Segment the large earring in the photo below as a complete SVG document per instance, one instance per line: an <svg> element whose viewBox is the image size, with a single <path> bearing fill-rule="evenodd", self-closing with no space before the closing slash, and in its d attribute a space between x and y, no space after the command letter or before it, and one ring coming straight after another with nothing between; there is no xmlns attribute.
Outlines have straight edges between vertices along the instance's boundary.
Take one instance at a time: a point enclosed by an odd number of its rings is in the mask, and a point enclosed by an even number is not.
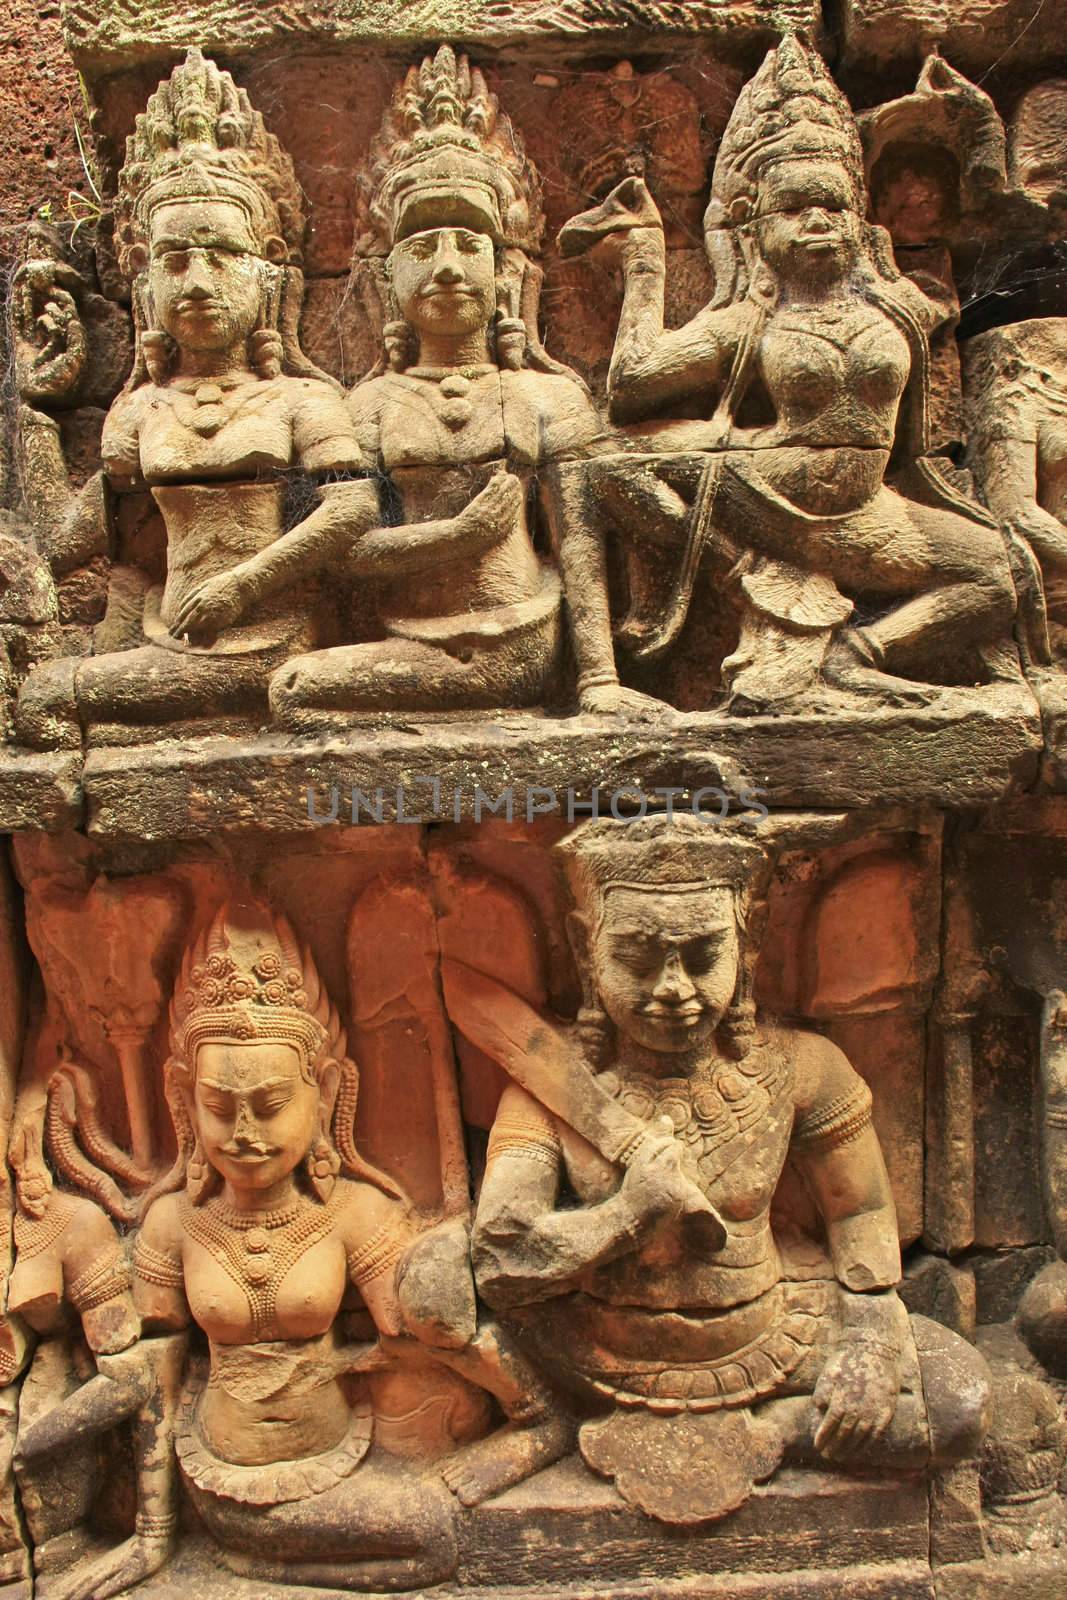
<svg viewBox="0 0 1067 1600"><path fill-rule="evenodd" d="M577 1015L576 1026L582 1048L591 1065L598 1071L604 1068L609 1062L612 1033L610 1021L600 1005L582 1005Z"/></svg>
<svg viewBox="0 0 1067 1600"><path fill-rule="evenodd" d="M173 340L165 331L154 329L146 329L141 336L141 347L146 367L151 380L157 384L162 384L168 377L174 357L175 345Z"/></svg>
<svg viewBox="0 0 1067 1600"><path fill-rule="evenodd" d="M341 1158L321 1127L305 1159L305 1167L310 1185L319 1202L325 1205L331 1197L341 1166Z"/></svg>
<svg viewBox="0 0 1067 1600"><path fill-rule="evenodd" d="M207 1161L201 1145L199 1135L195 1139L194 1147L187 1166L187 1188L192 1205L201 1205L209 1196L213 1186L214 1170Z"/></svg>

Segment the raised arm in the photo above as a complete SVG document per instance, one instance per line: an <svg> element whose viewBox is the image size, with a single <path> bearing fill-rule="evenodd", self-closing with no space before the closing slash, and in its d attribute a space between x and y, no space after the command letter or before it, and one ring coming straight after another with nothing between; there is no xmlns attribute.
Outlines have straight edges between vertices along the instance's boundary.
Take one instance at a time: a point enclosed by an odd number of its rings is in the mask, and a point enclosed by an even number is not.
<svg viewBox="0 0 1067 1600"><path fill-rule="evenodd" d="M623 273L623 302L607 383L610 414L616 422L637 421L652 415L664 407L721 384L734 343L731 309L702 311L681 329L667 330L664 325L666 253L661 216L643 180L629 177L614 189L601 205L571 220L561 232L559 243L563 255L577 255L595 247L617 261Z"/></svg>

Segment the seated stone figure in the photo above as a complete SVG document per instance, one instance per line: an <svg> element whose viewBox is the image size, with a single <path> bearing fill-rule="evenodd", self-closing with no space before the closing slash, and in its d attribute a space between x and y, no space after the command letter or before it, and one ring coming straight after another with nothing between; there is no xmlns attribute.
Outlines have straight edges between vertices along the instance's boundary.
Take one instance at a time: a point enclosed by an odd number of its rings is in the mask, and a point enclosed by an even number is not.
<svg viewBox="0 0 1067 1600"><path fill-rule="evenodd" d="M108 412L101 446L107 478L113 487L148 487L166 525L166 575L162 588L140 583L144 608L135 647L42 665L24 683L16 712L16 737L39 748L79 744L83 724L166 724L196 716L266 713L267 679L286 657L321 641L327 608L315 580L338 559L356 527L377 521L377 498L368 484L334 480L360 466L360 449L337 387L302 355L295 334L303 288L298 259L305 223L293 166L233 80L194 50L152 97L128 143L116 214L119 261L132 283L137 352L131 378ZM54 427L44 415L26 408L22 416L23 447L36 505L72 498ZM107 509L98 478L86 487L87 506L70 508L65 520L88 555L107 544L99 525ZM285 473L298 468L320 484L316 509L286 532ZM55 288L55 342L74 337L68 294ZM32 303L49 302L49 290L38 282ZM74 565L78 550L63 549L64 562Z"/></svg>
<svg viewBox="0 0 1067 1600"><path fill-rule="evenodd" d="M704 230L716 284L713 301L682 328L664 328L665 246L660 214L641 178L626 178L597 208L568 222L559 239L565 254L597 247L622 266L625 293L608 383L612 419L631 426L633 453L566 470L573 561L582 572L604 567L593 532L597 516L620 536L629 555L630 609L620 640L638 657L653 659L679 637L700 568L740 610L740 640L720 672L737 705L771 706L806 695L817 705L828 687L908 702L931 697L919 683L974 682L976 656L989 676L1019 676L1009 648L1015 596L1005 541L982 508L953 489L927 456L928 334L945 313L894 268L887 234L868 223L861 146L852 112L815 51L798 35L775 48L738 98L717 155ZM579 669L588 675L611 669L603 588L593 584L576 640ZM678 552L678 576L666 598L649 605L647 571L669 550ZM899 469L891 485L886 478L894 450Z"/></svg>
<svg viewBox="0 0 1067 1600"><path fill-rule="evenodd" d="M569 925L586 998L576 1032L536 1012L511 991L458 962L445 963L445 999L456 1026L511 1074L493 1128L472 1240L478 1290L549 1374L585 1402L581 1454L628 1502L667 1522L697 1522L727 1515L785 1460L911 1472L971 1456L983 1437L990 1386L982 1358L958 1336L920 1317L908 1317L896 1293L901 1267L893 1200L864 1082L830 1041L752 1012L754 894L768 866L762 849L732 830L685 817L589 822L561 844L575 902ZM779 1188L787 1161L801 1171L810 1195Z"/></svg>
<svg viewBox="0 0 1067 1600"><path fill-rule="evenodd" d="M378 1371L394 1397L398 1381L380 1339L400 1343L405 1327L396 1289L397 1265L417 1232L397 1186L362 1160L351 1141L356 1085L336 1011L290 929L253 902L231 902L187 953L174 996L168 1090L179 1146L175 1167L150 1193L133 1253L133 1291L144 1335L25 1433L19 1444L24 1458L41 1460L146 1404L137 1452L140 1516L135 1537L112 1553L71 1569L55 1592L64 1600L104 1600L160 1565L168 1553L180 1481L232 1566L263 1578L370 1590L414 1587L444 1578L454 1566L453 1500L431 1464L455 1439L422 1439L428 1468L394 1458L381 1449L370 1396ZM195 1360L154 1382L156 1348L192 1327L207 1337L207 1369ZM337 1318L349 1285L356 1289L369 1318L370 1341L345 1344ZM421 1409L418 1373L409 1379L403 1413L424 1413L423 1430L440 1426L433 1407ZM462 1442L484 1411L457 1403L447 1409Z"/></svg>
<svg viewBox="0 0 1067 1600"><path fill-rule="evenodd" d="M272 678L271 701L276 718L293 729L315 728L339 713L395 709L454 710L542 704L551 691L561 643L560 578L538 544L539 478L548 464L587 452L602 429L581 381L548 357L537 339L538 270L531 260L543 229L539 178L479 72L445 45L400 84L363 181L368 227L364 250L385 256L392 316L384 328L388 364L353 389L348 406L367 464L384 474L398 505L397 524L358 532L346 566L360 585L373 584L373 618L383 637L292 659ZM612 680L582 697L588 709L616 710L632 698Z"/></svg>

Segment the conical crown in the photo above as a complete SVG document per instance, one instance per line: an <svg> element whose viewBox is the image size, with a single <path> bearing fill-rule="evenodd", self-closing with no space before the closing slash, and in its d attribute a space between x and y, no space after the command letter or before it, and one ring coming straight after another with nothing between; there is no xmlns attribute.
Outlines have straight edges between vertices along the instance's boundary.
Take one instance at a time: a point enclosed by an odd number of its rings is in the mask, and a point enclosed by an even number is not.
<svg viewBox="0 0 1067 1600"><path fill-rule="evenodd" d="M722 221L744 221L756 199L760 179L765 170L782 162L802 159L838 161L847 171L860 204L864 193L864 170L860 137L850 105L833 80L820 56L802 35L789 34L769 53L753 78L745 85L735 104L717 154L712 181L712 207L719 209Z"/></svg>
<svg viewBox="0 0 1067 1600"><path fill-rule="evenodd" d="M221 198L242 206L260 248L273 257L298 262L305 228L299 188L291 161L251 104L246 92L194 46L168 79L161 83L136 121L134 133L128 138L116 209L116 234L121 266L132 277L136 269L130 251L147 243L150 214L159 204L191 199Z"/></svg>
<svg viewBox="0 0 1067 1600"><path fill-rule="evenodd" d="M446 44L410 70L398 87L371 149L370 161L359 179L359 199L365 231L357 248L364 254L385 254L397 240L424 229L456 225L487 233L498 243L536 252L543 229L540 182L511 123L489 91L482 73Z"/></svg>
<svg viewBox="0 0 1067 1600"><path fill-rule="evenodd" d="M253 898L228 901L186 954L171 1004L172 1045L175 1055L195 1071L196 1051L201 1043L228 1040L246 1041L269 1040L291 1044L299 1051L304 1075L311 1080L322 1057L343 1058L346 1048L345 1033L308 951L301 947L290 924Z"/></svg>

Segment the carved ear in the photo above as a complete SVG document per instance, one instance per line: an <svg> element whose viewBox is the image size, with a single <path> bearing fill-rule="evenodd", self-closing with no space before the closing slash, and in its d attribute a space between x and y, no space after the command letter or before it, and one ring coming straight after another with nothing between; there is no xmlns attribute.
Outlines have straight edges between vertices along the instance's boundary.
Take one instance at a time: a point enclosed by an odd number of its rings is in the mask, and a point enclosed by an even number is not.
<svg viewBox="0 0 1067 1600"><path fill-rule="evenodd" d="M145 271L149 263L149 252L145 245L137 243L131 246L128 253L128 260L130 268L134 274L139 274Z"/></svg>
<svg viewBox="0 0 1067 1600"><path fill-rule="evenodd" d="M596 997L592 974L591 943L591 932L587 919L578 911L572 911L567 914L566 923L568 934L582 986L583 994L587 1004L594 1004Z"/></svg>
<svg viewBox="0 0 1067 1600"><path fill-rule="evenodd" d="M275 264L284 264L288 258L288 248L283 238L273 235L267 238L264 244L263 252L266 260Z"/></svg>
<svg viewBox="0 0 1067 1600"><path fill-rule="evenodd" d="M322 1126L326 1132L330 1129L340 1084L340 1066L336 1060L330 1059L324 1064L319 1082Z"/></svg>

